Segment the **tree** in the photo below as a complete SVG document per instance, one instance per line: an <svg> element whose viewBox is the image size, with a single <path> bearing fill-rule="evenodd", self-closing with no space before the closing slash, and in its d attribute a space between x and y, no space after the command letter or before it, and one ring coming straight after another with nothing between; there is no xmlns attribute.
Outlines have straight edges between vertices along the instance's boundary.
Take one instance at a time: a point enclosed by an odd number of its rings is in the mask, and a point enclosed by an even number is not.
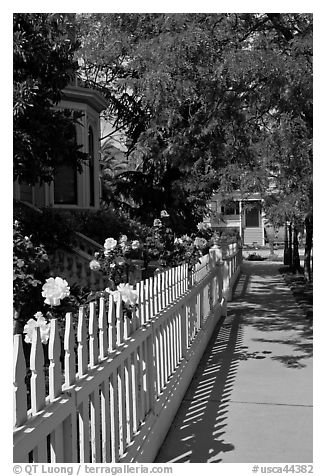
<svg viewBox="0 0 326 476"><path fill-rule="evenodd" d="M69 111L56 110L52 107L60 101L64 87L74 78L78 65L74 57L79 44L74 38L73 16L66 14L21 13L13 15L13 38L14 90L13 105L14 127L14 179L27 182L32 185L38 182L50 182L53 178L54 165L60 161L79 163L86 156L81 153L74 139L74 125L79 119L78 114L73 114Z"/></svg>
<svg viewBox="0 0 326 476"><path fill-rule="evenodd" d="M123 127L133 144L132 149L142 156L142 166L136 174L126 175L120 185L139 205L135 212L144 210L147 216L161 204L175 212L176 223L190 226L203 211L207 198L216 189L229 193L237 189L245 193L261 191L266 199L270 193L269 184L272 178L280 192L286 186L286 199L291 203L293 195L304 197L292 212L301 220L311 207L312 119L312 16L307 14L99 14L82 17L81 25L82 39L83 74L91 85L100 88L111 101L108 115L115 120L116 127ZM279 203L285 199L284 193L279 193Z"/></svg>

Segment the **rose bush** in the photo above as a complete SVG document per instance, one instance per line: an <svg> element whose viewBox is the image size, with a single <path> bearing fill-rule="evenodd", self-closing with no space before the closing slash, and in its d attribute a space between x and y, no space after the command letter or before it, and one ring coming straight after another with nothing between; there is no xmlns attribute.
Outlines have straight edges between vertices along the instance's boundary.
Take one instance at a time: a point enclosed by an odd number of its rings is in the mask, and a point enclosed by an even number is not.
<svg viewBox="0 0 326 476"><path fill-rule="evenodd" d="M142 246L139 240L135 240L129 241L127 235L121 235L118 241L111 237L106 239L103 246L103 250L94 254L94 258L89 264L91 271L101 272L105 278L107 286L111 291L115 291L119 284L128 282L130 273L134 271L136 265L132 262L134 260L143 258L143 251Z"/></svg>
<svg viewBox="0 0 326 476"><path fill-rule="evenodd" d="M36 246L32 240L32 236L24 236L20 222L15 219L13 230L13 296L14 318L14 333L18 333L22 332L23 326L31 314L35 312L35 306L39 305L40 286L42 282L43 277L47 271L48 265L48 257L44 247L41 245Z"/></svg>

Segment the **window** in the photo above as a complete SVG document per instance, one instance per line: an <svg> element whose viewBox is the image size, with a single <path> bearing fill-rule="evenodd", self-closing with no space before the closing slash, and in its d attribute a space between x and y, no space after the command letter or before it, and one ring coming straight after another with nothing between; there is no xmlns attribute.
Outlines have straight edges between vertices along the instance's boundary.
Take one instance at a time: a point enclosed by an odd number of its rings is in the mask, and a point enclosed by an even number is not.
<svg viewBox="0 0 326 476"><path fill-rule="evenodd" d="M246 227L259 227L259 208L258 204L249 209L246 209Z"/></svg>
<svg viewBox="0 0 326 476"><path fill-rule="evenodd" d="M222 214L227 215L239 215L240 211L239 210L239 202L237 201L235 202L230 202L226 205L221 206L221 210Z"/></svg>
<svg viewBox="0 0 326 476"><path fill-rule="evenodd" d="M95 203L95 191L94 180L95 176L94 169L94 136L93 131L91 127L89 127L88 136L88 141L89 163L89 186L90 200L89 205L94 207Z"/></svg>
<svg viewBox="0 0 326 476"><path fill-rule="evenodd" d="M77 205L77 168L76 164L66 163L61 163L55 167L54 174L54 204ZM74 127L74 139L76 142L76 130Z"/></svg>

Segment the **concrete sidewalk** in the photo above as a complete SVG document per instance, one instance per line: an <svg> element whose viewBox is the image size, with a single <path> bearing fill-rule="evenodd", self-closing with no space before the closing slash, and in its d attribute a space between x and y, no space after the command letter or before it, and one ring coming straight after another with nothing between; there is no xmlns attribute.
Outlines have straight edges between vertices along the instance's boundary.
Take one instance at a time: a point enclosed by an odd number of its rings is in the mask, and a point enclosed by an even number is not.
<svg viewBox="0 0 326 476"><path fill-rule="evenodd" d="M185 396L169 432L156 458L156 462L225 463L245 463L249 462L288 463L312 462L312 332L311 325L295 302L290 291L278 271L280 263L248 262L243 265L242 274L234 292L234 300L228 304L228 317L218 325Z"/></svg>

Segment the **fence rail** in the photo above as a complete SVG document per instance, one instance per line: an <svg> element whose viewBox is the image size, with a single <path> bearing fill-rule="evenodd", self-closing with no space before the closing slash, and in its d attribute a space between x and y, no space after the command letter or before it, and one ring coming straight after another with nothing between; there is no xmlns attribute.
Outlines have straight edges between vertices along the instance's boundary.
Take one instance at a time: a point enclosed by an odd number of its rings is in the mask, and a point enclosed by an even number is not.
<svg viewBox="0 0 326 476"><path fill-rule="evenodd" d="M131 319L123 314L121 298L116 302L102 298L96 303L90 303L88 308L80 308L78 316L66 313L64 335L60 337L59 322L52 319L48 349L48 373L44 373L44 351L38 328L31 345L29 364L31 375L29 385L30 399L26 384L26 366L21 335L14 336L14 462L151 462L161 444L213 329L219 317L225 313L226 298L239 271L242 251L230 245L224 253L212 248L190 274L185 264L164 271L136 284L139 300Z"/></svg>

